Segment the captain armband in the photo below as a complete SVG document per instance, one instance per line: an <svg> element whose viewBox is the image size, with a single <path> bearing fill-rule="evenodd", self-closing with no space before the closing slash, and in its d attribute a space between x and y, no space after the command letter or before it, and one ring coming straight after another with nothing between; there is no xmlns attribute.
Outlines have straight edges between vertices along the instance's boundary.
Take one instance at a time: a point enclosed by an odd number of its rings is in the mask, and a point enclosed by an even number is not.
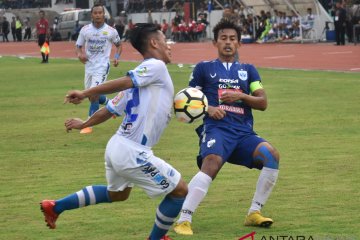
<svg viewBox="0 0 360 240"><path fill-rule="evenodd" d="M259 89L263 89L263 87L260 81L254 81L256 82L251 82L250 85L250 89L251 93L252 93Z"/></svg>

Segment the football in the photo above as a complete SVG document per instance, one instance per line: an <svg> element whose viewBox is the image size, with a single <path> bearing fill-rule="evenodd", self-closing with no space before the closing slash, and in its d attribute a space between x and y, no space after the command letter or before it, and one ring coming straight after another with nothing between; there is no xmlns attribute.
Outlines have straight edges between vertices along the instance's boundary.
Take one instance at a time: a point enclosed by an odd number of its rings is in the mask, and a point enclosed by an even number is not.
<svg viewBox="0 0 360 240"><path fill-rule="evenodd" d="M199 120L203 119L208 109L208 101L206 97L203 92L195 88L188 87L179 91L174 98L174 109L175 115L178 120L182 122L189 123Z"/></svg>

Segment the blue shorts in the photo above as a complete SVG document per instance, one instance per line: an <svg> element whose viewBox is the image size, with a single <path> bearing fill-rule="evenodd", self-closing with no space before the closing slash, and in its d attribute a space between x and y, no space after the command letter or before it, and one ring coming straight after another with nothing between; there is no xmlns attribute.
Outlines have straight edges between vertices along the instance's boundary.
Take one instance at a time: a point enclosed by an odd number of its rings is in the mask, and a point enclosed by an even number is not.
<svg viewBox="0 0 360 240"><path fill-rule="evenodd" d="M202 164L202 159L211 154L214 154L222 157L224 163L226 162L247 167L252 168L262 169L263 165L253 161L253 153L258 145L263 142L267 141L260 137L254 132L248 132L244 133L238 132L235 135L234 132L230 131L225 128L212 127L211 129L205 129L200 135L200 150L197 162L200 169Z"/></svg>

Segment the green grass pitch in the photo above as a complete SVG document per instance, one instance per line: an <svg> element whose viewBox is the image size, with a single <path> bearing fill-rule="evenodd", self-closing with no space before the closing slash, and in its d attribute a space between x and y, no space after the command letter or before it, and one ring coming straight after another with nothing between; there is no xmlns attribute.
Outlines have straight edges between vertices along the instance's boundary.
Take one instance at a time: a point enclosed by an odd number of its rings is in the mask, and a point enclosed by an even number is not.
<svg viewBox="0 0 360 240"><path fill-rule="evenodd" d="M281 153L280 174L272 195L263 210L264 214L273 218L276 223L269 229L244 227L243 222L252 198L259 171L228 164L222 170L212 185L207 196L194 216L193 228L196 234L192 237L176 236L172 230L169 236L179 240L219 240L236 239L253 231L257 232L254 239L293 239L297 236L303 236L307 239L360 239L359 219L360 179L360 74L322 71L308 71L259 69L268 96L269 106L265 112L255 112L255 129L259 135L271 142ZM39 209L39 201L43 199L58 199L89 185L105 183L103 156L106 142L116 130L122 119L113 119L95 128L92 135L82 136L76 131L67 134L64 128L65 119L71 117L87 118L88 102L77 106L62 104L67 90L83 88L83 65L75 60L52 59L50 64L39 64L40 59L4 57L0 60L1 111L0 126L0 239L119 239L130 240L146 239L152 227L156 208L161 199L150 200L138 187L134 189L128 201L122 203L102 204L63 213L58 220L56 230L48 230ZM198 124L184 124L173 119L158 144L153 149L156 155L166 160L180 171L187 183L198 170L195 163L198 141L194 131ZM168 67L177 91L186 86L192 69L187 65L181 68L174 64ZM122 76L137 64L121 62L120 67L111 69L110 79Z"/></svg>

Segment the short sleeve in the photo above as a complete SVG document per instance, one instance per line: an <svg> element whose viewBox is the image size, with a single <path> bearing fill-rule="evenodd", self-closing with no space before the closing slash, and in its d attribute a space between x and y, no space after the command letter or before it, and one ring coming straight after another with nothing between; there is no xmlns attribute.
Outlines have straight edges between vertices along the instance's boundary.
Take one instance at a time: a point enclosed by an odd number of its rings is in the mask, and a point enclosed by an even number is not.
<svg viewBox="0 0 360 240"><path fill-rule="evenodd" d="M109 112L118 116L120 116L124 113L126 105L126 92L124 91L120 92L113 98L114 99L109 100L106 106L106 107Z"/></svg>
<svg viewBox="0 0 360 240"><path fill-rule="evenodd" d="M147 60L146 60L141 64L133 70L128 71L127 75L132 79L134 87L143 87L152 84L157 84L155 83L161 84L161 75L167 72L167 69L165 63L159 60L151 59Z"/></svg>
<svg viewBox="0 0 360 240"><path fill-rule="evenodd" d="M249 67L248 71L249 75L249 83L255 82L256 81L260 81L261 83L261 79L259 74L257 70L254 66L250 64Z"/></svg>
<svg viewBox="0 0 360 240"><path fill-rule="evenodd" d="M83 27L80 31L78 38L76 42L76 46L79 47L80 47L84 46L85 42L84 29Z"/></svg>
<svg viewBox="0 0 360 240"><path fill-rule="evenodd" d="M196 65L190 77L189 82L189 86L192 87L197 88L201 90L203 87L202 67L202 64L200 63Z"/></svg>
<svg viewBox="0 0 360 240"><path fill-rule="evenodd" d="M118 45L119 45L121 40L119 35L117 31L115 30L114 30L112 35L112 39L111 40L113 44Z"/></svg>

